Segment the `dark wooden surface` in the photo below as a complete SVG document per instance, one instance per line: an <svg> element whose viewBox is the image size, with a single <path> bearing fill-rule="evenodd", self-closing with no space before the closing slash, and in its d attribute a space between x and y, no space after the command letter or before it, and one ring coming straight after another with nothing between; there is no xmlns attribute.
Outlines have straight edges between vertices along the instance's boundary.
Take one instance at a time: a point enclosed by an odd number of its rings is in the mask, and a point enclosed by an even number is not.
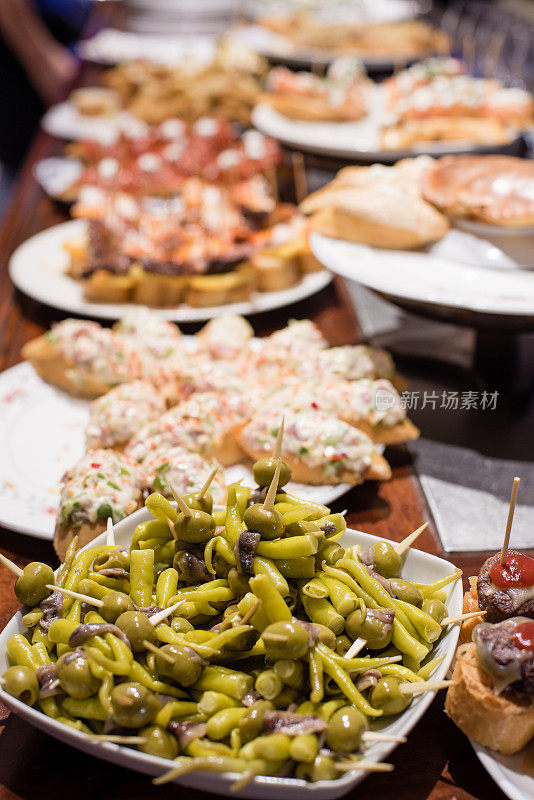
<svg viewBox="0 0 534 800"><path fill-rule="evenodd" d="M157 797L163 800L183 794L184 790L174 785L154 789L149 778L128 772L74 750L35 730L0 705L0 800L53 800L60 797L125 799ZM393 774L370 776L352 795L361 800L500 800L505 797L481 767L467 740L445 716L441 694L409 737L408 743L398 748L391 759L395 766ZM65 211L44 196L32 178L33 165L37 159L62 151L60 143L43 134L39 134L28 157L0 232L0 371L20 362L20 349L25 342L43 332L61 313L41 306L15 293L7 275L9 257L17 245L36 232L64 220ZM356 488L335 503L336 510L349 508L348 521L351 526L398 541L430 517L408 450L400 447L387 453L393 467L393 480L378 487L374 484ZM286 309L251 318L259 336L279 327L292 317L309 316L317 322L333 345L358 341L358 327L341 281L307 301ZM51 543L29 538L0 528L0 550L22 566L30 560L43 560L56 565ZM0 566L0 630L18 608L12 590L14 580L11 574ZM474 574L481 562L483 554L454 554L450 560L464 569L464 576ZM442 554L439 538L432 523L418 543L419 547L435 554Z"/></svg>

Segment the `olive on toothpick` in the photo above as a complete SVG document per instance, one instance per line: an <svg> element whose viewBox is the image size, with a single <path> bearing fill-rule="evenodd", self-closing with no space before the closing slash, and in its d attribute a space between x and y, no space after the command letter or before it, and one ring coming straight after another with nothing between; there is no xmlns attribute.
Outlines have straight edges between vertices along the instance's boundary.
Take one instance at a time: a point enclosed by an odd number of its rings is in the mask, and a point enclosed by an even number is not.
<svg viewBox="0 0 534 800"><path fill-rule="evenodd" d="M15 594L22 605L30 607L36 606L51 594L47 584L53 583L54 579L54 574L52 568L48 565L41 562L31 562L22 569L7 557L0 553L0 562L12 572L17 578L14 589Z"/></svg>
<svg viewBox="0 0 534 800"><path fill-rule="evenodd" d="M284 418L282 418L271 458L266 458L256 461L253 467L253 472L254 480L261 489L271 484L278 461L281 457L284 428ZM288 465L282 459L280 470L277 489L281 488L289 482L291 478L291 471Z"/></svg>
<svg viewBox="0 0 534 800"><path fill-rule="evenodd" d="M190 508L171 485L171 490L180 510L174 523L174 536L177 540L193 544L202 544L208 541L213 535L215 531L215 522L210 514L197 508Z"/></svg>
<svg viewBox="0 0 534 800"><path fill-rule="evenodd" d="M245 510L243 520L249 531L252 531L260 534L262 539L269 540L280 538L284 534L285 527L282 514L274 508L274 502L276 495L282 462L278 457L274 474L264 502L251 505Z"/></svg>
<svg viewBox="0 0 534 800"><path fill-rule="evenodd" d="M212 471L199 491L185 495L183 499L185 503L189 508L199 510L211 514L213 510L213 497L208 491L219 469L218 465Z"/></svg>

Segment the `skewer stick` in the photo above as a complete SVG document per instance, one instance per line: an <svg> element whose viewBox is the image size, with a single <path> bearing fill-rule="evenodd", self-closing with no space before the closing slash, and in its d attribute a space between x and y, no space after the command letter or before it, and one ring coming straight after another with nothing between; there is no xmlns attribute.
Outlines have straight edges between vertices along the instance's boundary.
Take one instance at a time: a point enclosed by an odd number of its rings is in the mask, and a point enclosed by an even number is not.
<svg viewBox="0 0 534 800"><path fill-rule="evenodd" d="M273 508L276 495L278 488L279 479L281 467L281 460L279 457L276 466L275 472L263 504L263 509L270 512Z"/></svg>
<svg viewBox="0 0 534 800"><path fill-rule="evenodd" d="M241 619L239 625L247 624L254 614L258 611L261 606L261 600L257 599L253 606L247 611Z"/></svg>
<svg viewBox="0 0 534 800"><path fill-rule="evenodd" d="M453 684L453 680L443 680L439 681L428 681L412 683L402 683L398 686L402 694L420 694L429 691L436 691L442 689L447 688Z"/></svg>
<svg viewBox="0 0 534 800"><path fill-rule="evenodd" d="M280 459L282 452L282 447L284 431L285 417L283 416L279 427L273 451L272 459Z"/></svg>
<svg viewBox="0 0 534 800"><path fill-rule="evenodd" d="M341 516L345 517L348 512L348 509L344 509L343 511L339 512L340 516Z"/></svg>
<svg viewBox="0 0 534 800"><path fill-rule="evenodd" d="M284 634L280 634L273 632L266 632L261 637L264 641L271 642L288 642L289 636Z"/></svg>
<svg viewBox="0 0 534 800"><path fill-rule="evenodd" d="M173 521L168 517L166 517L167 523L171 533L173 537L175 536L175 532L174 525Z"/></svg>
<svg viewBox="0 0 534 800"><path fill-rule="evenodd" d="M111 517L107 517L107 532L106 543L109 547L115 545L115 538L113 526L113 522Z"/></svg>
<svg viewBox="0 0 534 800"><path fill-rule="evenodd" d="M425 523L412 533L394 547L395 551L398 555L402 555L428 526L429 522L428 521Z"/></svg>
<svg viewBox="0 0 534 800"><path fill-rule="evenodd" d="M501 565L504 565L506 560L512 525L514 515L520 480L520 478L516 476L514 478L507 521L503 545L501 552Z"/></svg>
<svg viewBox="0 0 534 800"><path fill-rule="evenodd" d="M237 792L244 788L254 779L256 775L256 771L252 769L247 769L242 775L242 776L231 785L231 791Z"/></svg>
<svg viewBox="0 0 534 800"><path fill-rule="evenodd" d="M219 469L218 465L210 474L203 485L198 494L198 498L203 498L208 490L216 475Z"/></svg>
<svg viewBox="0 0 534 800"><path fill-rule="evenodd" d="M163 651L152 643L145 639L143 642L143 646L147 649L159 656L169 664L174 665L176 660L169 654Z"/></svg>
<svg viewBox="0 0 534 800"><path fill-rule="evenodd" d="M270 184L273 197L276 205L279 200L279 194L278 179L277 170L275 166L271 166L267 171L267 176Z"/></svg>
<svg viewBox="0 0 534 800"><path fill-rule="evenodd" d="M57 591L63 594L86 603L100 608L105 604L102 600L74 591L56 585L50 584L46 587L53 591Z"/></svg>
<svg viewBox="0 0 534 800"><path fill-rule="evenodd" d="M350 659L357 655L365 646L368 640L360 637L355 640L347 651L344 657Z"/></svg>
<svg viewBox="0 0 534 800"><path fill-rule="evenodd" d="M367 742L395 742L401 744L407 742L407 737L398 735L387 734L378 732L369 732L371 731L362 733L362 741Z"/></svg>
<svg viewBox="0 0 534 800"><path fill-rule="evenodd" d="M15 575L19 577L23 574L23 570L16 564L1 553L0 554L0 562Z"/></svg>
<svg viewBox="0 0 534 800"><path fill-rule="evenodd" d="M336 762L336 769L342 772L349 772L355 770L362 770L370 772L389 772L393 771L394 767L392 764L381 762L369 762L361 760L363 761L358 761Z"/></svg>
<svg viewBox="0 0 534 800"><path fill-rule="evenodd" d="M178 494L174 487L170 483L170 488L173 496L178 506L184 515L188 517L192 516L192 512L191 510L184 501L182 497Z"/></svg>
<svg viewBox="0 0 534 800"><path fill-rule="evenodd" d="M461 614L444 618L440 623L443 628L448 625L461 623L468 620L476 618L477 617L484 616L488 613L485 611L475 611L471 612L468 612Z"/></svg>
<svg viewBox="0 0 534 800"><path fill-rule="evenodd" d="M181 606L186 600L181 600L173 605L155 614L150 617L150 621L154 627L155 627Z"/></svg>
<svg viewBox="0 0 534 800"><path fill-rule="evenodd" d="M292 159L293 175L294 179L296 200L298 206L305 199L308 194L308 187L303 154L299 152L294 152L292 155Z"/></svg>
<svg viewBox="0 0 534 800"><path fill-rule="evenodd" d="M124 744L144 744L147 740L145 737L135 736L104 734L100 735L96 734L87 734L86 736L87 740L94 742Z"/></svg>

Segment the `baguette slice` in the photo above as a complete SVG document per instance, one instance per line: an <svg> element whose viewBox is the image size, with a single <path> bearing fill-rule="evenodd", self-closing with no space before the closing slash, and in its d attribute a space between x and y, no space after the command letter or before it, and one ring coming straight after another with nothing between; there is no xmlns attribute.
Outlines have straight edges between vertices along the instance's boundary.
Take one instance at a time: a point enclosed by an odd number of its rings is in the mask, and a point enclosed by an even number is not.
<svg viewBox="0 0 534 800"><path fill-rule="evenodd" d="M73 376L73 365L61 355L56 345L48 340L45 334L24 345L21 352L23 359L29 360L39 376L47 382L75 396L91 399L101 396L109 391L110 385L99 380L91 374L84 375L82 380L75 380Z"/></svg>
<svg viewBox="0 0 534 800"><path fill-rule="evenodd" d="M361 476L347 470L342 470L334 477L325 476L322 466L312 467L301 459L289 455L284 451L281 456L291 469L292 480L301 483L313 485L336 485L340 483L348 483L352 485L358 485L367 480L374 480L385 481L391 478L391 469L388 463L382 455L374 451L369 469ZM265 451L252 449L243 442L242 431L245 426L241 426L236 432L237 441L243 451L254 461L265 458Z"/></svg>
<svg viewBox="0 0 534 800"><path fill-rule="evenodd" d="M454 683L448 690L445 703L445 711L457 726L468 736L481 744L506 755L511 755L520 751L534 736L534 703L517 695L513 700L508 696L494 694L490 677L481 669L476 654L476 647L474 643L465 645L456 662L452 679Z"/></svg>

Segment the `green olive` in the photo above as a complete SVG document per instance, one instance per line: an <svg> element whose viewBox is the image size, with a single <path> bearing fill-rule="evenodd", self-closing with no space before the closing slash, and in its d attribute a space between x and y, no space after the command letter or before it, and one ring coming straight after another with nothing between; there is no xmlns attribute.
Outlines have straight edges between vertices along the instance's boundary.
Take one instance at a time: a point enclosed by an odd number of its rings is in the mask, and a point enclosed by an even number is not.
<svg viewBox="0 0 534 800"><path fill-rule="evenodd" d="M394 578L398 576L402 565L402 560L395 550L392 544L386 541L380 541L372 548L374 556L374 569L381 575L388 578Z"/></svg>
<svg viewBox="0 0 534 800"><path fill-rule="evenodd" d="M187 619L177 616L172 619L170 625L173 630L178 633L186 633L190 631L194 630L194 626Z"/></svg>
<svg viewBox="0 0 534 800"><path fill-rule="evenodd" d="M201 544L206 542L214 535L215 529L215 522L211 516L204 511L196 509L191 509L191 515L186 515L182 512L178 514L174 524L175 538L182 541L193 544Z"/></svg>
<svg viewBox="0 0 534 800"><path fill-rule="evenodd" d="M438 599L429 599L424 601L421 608L424 612L428 614L440 625L442 621L448 614L448 611L443 602Z"/></svg>
<svg viewBox="0 0 534 800"><path fill-rule="evenodd" d="M195 683L199 678L203 668L201 661L192 650L177 644L167 644L159 648L161 654L156 654L156 667L159 674L171 678L180 684L185 687ZM173 663L168 660L172 657Z"/></svg>
<svg viewBox="0 0 534 800"><path fill-rule="evenodd" d="M199 492L195 492L184 496L184 503L192 509L199 510L211 515L213 510L213 498L211 494L207 492L201 497L199 496Z"/></svg>
<svg viewBox="0 0 534 800"><path fill-rule="evenodd" d="M60 682L61 687L69 696L79 699L84 699L90 697L96 693L100 685L100 681L94 677L91 671L87 657L82 649L63 654L56 663L57 676Z"/></svg>
<svg viewBox="0 0 534 800"><path fill-rule="evenodd" d="M249 583L249 578L243 574L238 573L235 567L233 567L228 571L227 580L230 588L238 598L246 594L250 590Z"/></svg>
<svg viewBox="0 0 534 800"><path fill-rule="evenodd" d="M41 562L30 562L24 569L22 575L18 577L14 589L16 595L21 604L26 606L33 607L37 605L50 595L52 590L47 588L47 584L54 584L55 577L51 567Z"/></svg>
<svg viewBox="0 0 534 800"><path fill-rule="evenodd" d="M37 678L33 670L26 666L18 666L9 667L2 676L2 687L7 693L31 706L35 703L38 698L39 692L39 686Z"/></svg>
<svg viewBox="0 0 534 800"><path fill-rule="evenodd" d="M271 458L265 458L257 461L253 467L253 474L255 482L261 487L270 486L275 474L278 459ZM287 484L291 479L291 471L289 466L282 460L280 470L278 485L278 490Z"/></svg>
<svg viewBox="0 0 534 800"><path fill-rule="evenodd" d="M399 578L391 578L389 582L394 596L400 600L401 600L416 606L420 606L423 600L422 596L416 586L410 582Z"/></svg>
<svg viewBox="0 0 534 800"><path fill-rule="evenodd" d="M129 552L113 551L108 553L102 553L96 557L93 563L93 571L98 572L104 569L123 569L128 572L130 568L130 563Z"/></svg>
<svg viewBox="0 0 534 800"><path fill-rule="evenodd" d="M139 735L147 740L142 744L137 745L140 751L151 755L169 759L175 759L179 750L176 738L168 731L164 728L158 725L151 725L139 731Z"/></svg>
<svg viewBox="0 0 534 800"><path fill-rule="evenodd" d="M147 639L150 643L154 642L156 637L154 627L147 616L143 613L138 611L126 611L117 618L115 623L126 635L130 643L133 652L140 652L146 649L143 643Z"/></svg>
<svg viewBox="0 0 534 800"><path fill-rule="evenodd" d="M399 688L400 682L397 678L390 676L381 678L371 692L370 697L370 703L374 707L383 711L385 715L395 715L403 712L410 704L412 699L412 695L402 694Z"/></svg>
<svg viewBox="0 0 534 800"><path fill-rule="evenodd" d="M114 687L110 696L113 718L122 727L137 729L150 724L154 719L160 709L160 705L155 694L138 683L123 683Z"/></svg>
<svg viewBox="0 0 534 800"><path fill-rule="evenodd" d="M269 656L276 660L283 659L296 659L304 657L308 652L310 648L310 638L307 630L297 622L289 621L281 621L269 625L262 634L262 638L267 652ZM281 635L284 639L278 639ZM273 636L272 640L269 635Z"/></svg>
<svg viewBox="0 0 534 800"><path fill-rule="evenodd" d="M342 634L336 637L335 648L335 652L339 655L343 656L345 654L352 644L352 642L346 634Z"/></svg>
<svg viewBox="0 0 534 800"><path fill-rule="evenodd" d="M100 608L99 613L107 622L115 623L119 616L125 612L134 610L134 605L131 599L127 594L120 592L112 592L103 598L103 604Z"/></svg>
<svg viewBox="0 0 534 800"><path fill-rule="evenodd" d="M262 539L271 540L279 538L283 535L285 528L282 516L280 512L273 508L270 510L266 509L260 504L254 504L245 510L243 521L249 530L261 534Z"/></svg>
<svg viewBox="0 0 534 800"><path fill-rule="evenodd" d="M261 699L253 703L247 709L239 722L239 729L241 733L243 742L244 743L254 740L262 733L263 721L266 712L273 710L273 704L269 701Z"/></svg>
<svg viewBox="0 0 534 800"><path fill-rule="evenodd" d="M352 753L357 751L360 747L362 734L367 730L367 723L365 715L353 706L345 706L335 711L329 721L326 741L329 747L336 752L347 753Z"/></svg>
<svg viewBox="0 0 534 800"><path fill-rule="evenodd" d="M318 634L319 641L326 645L331 649L335 648L336 636L331 629L326 626L319 623L313 623L316 630Z"/></svg>
<svg viewBox="0 0 534 800"><path fill-rule="evenodd" d="M296 777L302 780L306 780L314 782L326 780L333 780L338 777L338 771L333 758L326 755L318 755L312 763L301 763L297 765L295 772Z"/></svg>
<svg viewBox="0 0 534 800"><path fill-rule="evenodd" d="M361 638L366 640L368 649L375 650L382 649L390 644L392 637L392 626L368 614L365 619L361 621L361 613L359 608L347 618L346 625L347 634L354 640Z"/></svg>

